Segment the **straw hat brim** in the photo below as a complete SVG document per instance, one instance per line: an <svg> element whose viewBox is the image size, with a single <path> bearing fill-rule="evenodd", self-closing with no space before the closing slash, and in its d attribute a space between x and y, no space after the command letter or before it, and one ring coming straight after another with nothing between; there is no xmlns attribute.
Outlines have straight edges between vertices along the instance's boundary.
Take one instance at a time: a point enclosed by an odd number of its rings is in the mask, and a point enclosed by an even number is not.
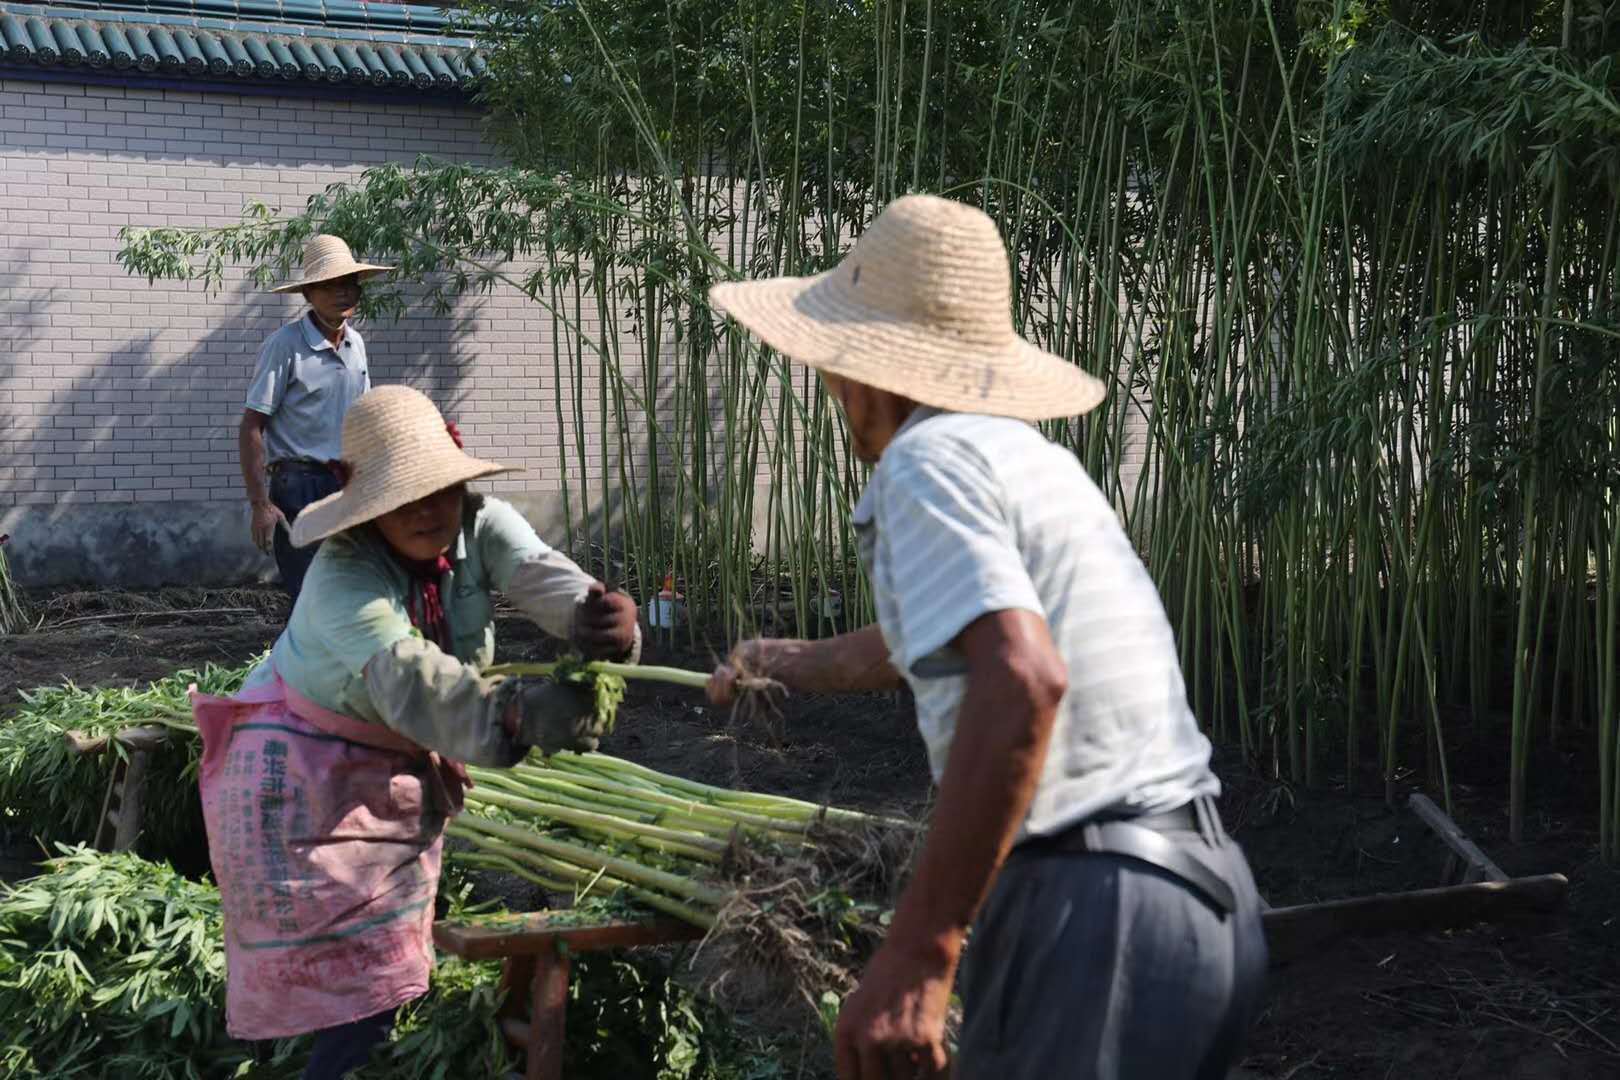
<svg viewBox="0 0 1620 1080"><path fill-rule="evenodd" d="M999 347L958 340L939 328L860 305L838 288L832 270L813 277L786 277L711 286L710 299L777 351L812 368L902 396L927 406L958 412L974 412L1033 421L1077 416L1093 409L1106 398L1106 385L1070 362L1011 334Z"/></svg>
<svg viewBox="0 0 1620 1080"><path fill-rule="evenodd" d="M429 461L385 462L381 468L357 475L342 489L305 507L291 525L290 540L294 547L305 547L343 531L366 523L417 500L455 485L504 473L522 471L521 467L506 466L476 458L455 450L452 454L436 455Z"/></svg>
<svg viewBox="0 0 1620 1080"><path fill-rule="evenodd" d="M271 288L271 293L288 293L327 281L335 280L353 274L364 280L392 271L395 267L356 262L351 264L346 268L334 273L323 273Z"/></svg>

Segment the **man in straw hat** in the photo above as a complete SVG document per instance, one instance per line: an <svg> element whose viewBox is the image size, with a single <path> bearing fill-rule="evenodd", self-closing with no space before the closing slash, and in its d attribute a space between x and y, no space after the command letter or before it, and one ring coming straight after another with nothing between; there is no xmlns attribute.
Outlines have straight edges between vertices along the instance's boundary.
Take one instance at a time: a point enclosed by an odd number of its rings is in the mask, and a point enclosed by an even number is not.
<svg viewBox="0 0 1620 1080"><path fill-rule="evenodd" d="M334 492L337 483L325 463L339 456L341 423L348 408L370 385L364 339L348 322L359 304L363 280L392 268L356 261L344 239L323 233L306 242L302 276L271 291L301 293L310 308L269 337L261 348L239 428L239 461L252 512L252 539L261 551L274 554L284 588L295 602L315 548L299 550L289 542L288 528L305 506Z"/></svg>
<svg viewBox="0 0 1620 1080"><path fill-rule="evenodd" d="M211 861L222 902L227 963L226 1027L239 1039L268 1040L317 1031L305 1080L335 1080L359 1064L388 1033L396 1007L425 993L433 956L431 932L445 821L459 809L466 774L460 763L511 767L534 745L547 751L593 749L603 729L588 690L539 679L499 679L482 674L494 656L493 589L546 630L591 658L635 661L641 640L633 600L604 586L545 544L510 504L468 492L467 483L509 470L469 455L429 398L407 386L385 386L362 395L344 418L338 492L307 506L292 524L291 542L303 548L323 540L286 628L234 698L192 697L204 749L198 772Z"/></svg>
<svg viewBox="0 0 1620 1080"><path fill-rule="evenodd" d="M1266 959L1255 888L1242 852L1220 829L1209 745L1189 708L1171 629L1154 586L1105 499L1072 454L1046 441L1029 421L1080 415L1101 402L1105 387L1077 367L1020 339L1011 323L1009 263L994 222L979 210L933 196L905 196L886 208L837 267L817 277L715 285L711 299L774 348L817 369L843 411L857 455L877 466L853 515L878 612L878 625L823 641L757 640L742 644L710 680L712 700L730 703L739 671L771 676L793 690L887 690L908 682L938 789L930 829L883 946L842 1008L834 1041L840 1077L857 1080L935 1075L947 1069L945 1013L970 925L972 943L960 972L963 1017L953 1074L959 1078L1224 1077L1256 1008Z"/></svg>

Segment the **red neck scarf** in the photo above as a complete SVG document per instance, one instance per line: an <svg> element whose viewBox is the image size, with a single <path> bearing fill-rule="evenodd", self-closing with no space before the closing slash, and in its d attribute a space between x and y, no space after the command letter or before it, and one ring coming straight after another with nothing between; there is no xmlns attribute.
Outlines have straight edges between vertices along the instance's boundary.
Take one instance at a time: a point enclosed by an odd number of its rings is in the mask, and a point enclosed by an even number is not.
<svg viewBox="0 0 1620 1080"><path fill-rule="evenodd" d="M443 607L440 589L444 576L454 570L454 562L444 554L430 560L407 560L394 551L394 558L411 578L411 588L407 598L407 613L412 625L447 654L453 655L452 640L447 613ZM463 439L455 423L447 420L445 427L457 449L464 449ZM347 485L349 470L345 467L338 471L340 485Z"/></svg>
<svg viewBox="0 0 1620 1080"><path fill-rule="evenodd" d="M411 577L411 588L407 598L407 613L412 625L447 654L452 654L452 641L448 619L439 593L444 576L453 570L455 563L445 554L431 560L405 560L396 554L395 558Z"/></svg>

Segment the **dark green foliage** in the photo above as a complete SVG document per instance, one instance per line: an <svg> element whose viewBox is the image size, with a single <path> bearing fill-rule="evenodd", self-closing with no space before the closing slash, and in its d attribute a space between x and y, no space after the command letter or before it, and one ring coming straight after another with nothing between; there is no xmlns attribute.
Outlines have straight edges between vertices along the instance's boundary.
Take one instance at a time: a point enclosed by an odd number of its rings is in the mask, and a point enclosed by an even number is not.
<svg viewBox="0 0 1620 1080"><path fill-rule="evenodd" d="M105 855L74 847L50 862L44 875L12 886L0 900L0 1072L14 1077L197 1078L229 1075L245 1058L245 1048L227 1038L223 1021L224 952L217 890L184 877L162 864L150 863L128 854ZM289 1075L286 1069L257 1073L262 1076Z"/></svg>
<svg viewBox="0 0 1620 1080"><path fill-rule="evenodd" d="M717 1008L671 978L668 961L656 956L625 954L586 954L575 958L568 1008L568 1038L564 1059L564 1075L585 1080L707 1080L718 1075L717 1064L728 1048L731 1037Z"/></svg>
<svg viewBox="0 0 1620 1080"><path fill-rule="evenodd" d="M201 671L183 670L143 688L82 689L70 683L23 692L23 704L9 716L0 719L0 814L6 828L33 836L43 844L91 842L115 762L127 752L115 742L100 754L82 755L71 750L63 736L71 730L90 736L110 736L123 728L177 720L191 722L187 686L195 683L204 694L233 694L253 664L233 668L209 665ZM170 860L191 870L206 868L206 842L195 773L202 743L193 736L178 733L152 755L139 852L153 858Z"/></svg>
<svg viewBox="0 0 1620 1080"><path fill-rule="evenodd" d="M250 1064L252 1048L227 1036L223 1020L225 963L218 890L130 854L109 855L72 847L48 864L44 875L19 883L0 896L0 1075L17 1078L194 1080L239 1076L275 1080L298 1075L308 1039L278 1040L267 1063ZM668 959L652 955L576 957L568 1017L567 1076L605 1080L703 1080L733 1076L743 1056L719 1012L672 979ZM499 965L440 957L429 994L402 1009L392 1037L360 1076L391 1080L447 1080L502 1076L517 1063L494 1021L500 1004Z"/></svg>

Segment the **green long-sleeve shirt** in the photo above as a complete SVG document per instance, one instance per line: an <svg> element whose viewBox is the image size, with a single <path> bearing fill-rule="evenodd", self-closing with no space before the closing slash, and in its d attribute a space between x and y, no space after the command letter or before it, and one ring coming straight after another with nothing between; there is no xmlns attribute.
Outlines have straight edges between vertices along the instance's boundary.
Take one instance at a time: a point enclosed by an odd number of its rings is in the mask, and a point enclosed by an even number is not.
<svg viewBox="0 0 1620 1080"><path fill-rule="evenodd" d="M569 637L576 607L594 580L563 554L547 546L511 505L493 497L469 496L463 526L453 553L454 570L441 580L439 592L453 638L450 658L425 642L419 648L400 644L420 636L406 613L413 582L372 526L360 526L325 540L311 566L289 623L272 648L269 662L249 674L249 687L270 680L275 672L296 691L322 707L365 721L384 724L423 745L468 760L498 763L510 756L490 707L492 684L476 673L492 661L495 647L492 591L497 590L551 635Z"/></svg>

